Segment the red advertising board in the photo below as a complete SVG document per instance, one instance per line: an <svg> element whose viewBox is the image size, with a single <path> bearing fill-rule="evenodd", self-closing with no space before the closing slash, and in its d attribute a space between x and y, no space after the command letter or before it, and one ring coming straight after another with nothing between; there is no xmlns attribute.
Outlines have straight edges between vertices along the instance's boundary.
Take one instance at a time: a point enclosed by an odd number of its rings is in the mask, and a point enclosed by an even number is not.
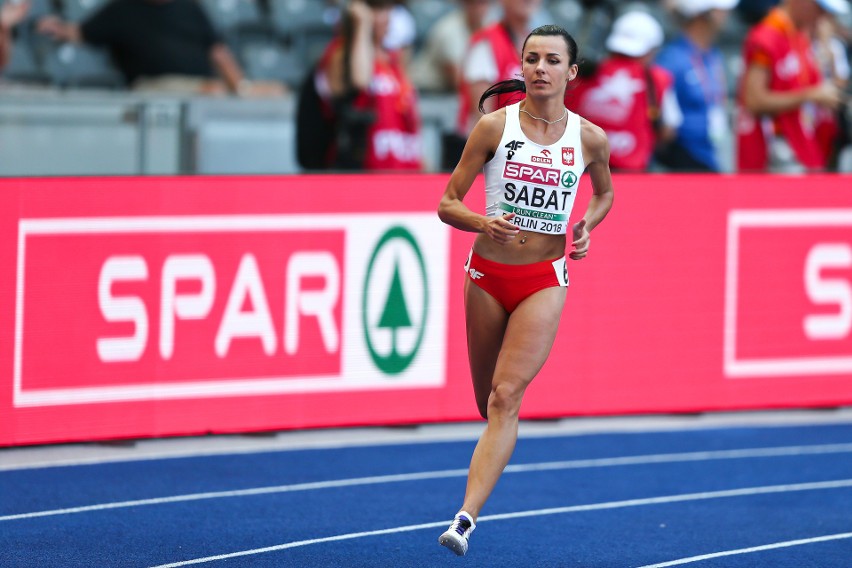
<svg viewBox="0 0 852 568"><path fill-rule="evenodd" d="M463 318L462 267L474 235L450 229L436 218L435 209L447 177L430 175L185 178L6 179L0 214L0 445L224 432L465 420L478 417L469 382ZM621 176L615 177L616 203L609 217L594 231L589 258L568 264L571 283L556 349L526 395L523 417L842 405L852 403L852 213L849 178L834 176ZM591 189L583 179L573 219L581 217ZM468 198L473 209L482 209L481 179Z"/></svg>

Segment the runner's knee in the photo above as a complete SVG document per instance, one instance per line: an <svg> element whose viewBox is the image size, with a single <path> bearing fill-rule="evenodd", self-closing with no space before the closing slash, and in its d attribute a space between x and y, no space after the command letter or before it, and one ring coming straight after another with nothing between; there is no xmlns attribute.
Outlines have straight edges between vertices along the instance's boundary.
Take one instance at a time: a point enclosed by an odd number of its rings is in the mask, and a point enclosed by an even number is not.
<svg viewBox="0 0 852 568"><path fill-rule="evenodd" d="M523 385L505 382L493 387L488 401L487 410L487 414L497 413L498 415L507 416L517 415L519 411L523 394L525 389Z"/></svg>

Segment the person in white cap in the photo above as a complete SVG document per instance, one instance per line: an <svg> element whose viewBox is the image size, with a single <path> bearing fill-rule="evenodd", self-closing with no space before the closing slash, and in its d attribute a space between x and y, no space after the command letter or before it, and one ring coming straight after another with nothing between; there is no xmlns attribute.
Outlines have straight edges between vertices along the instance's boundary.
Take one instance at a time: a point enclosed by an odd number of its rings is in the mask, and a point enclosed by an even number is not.
<svg viewBox="0 0 852 568"><path fill-rule="evenodd" d="M565 101L567 107L600 126L606 132L611 148L610 166L615 170L628 171L645 171L649 168L656 144L672 139L683 118L671 87L673 82L671 74L661 67L651 63L664 38L662 27L651 15L643 11L630 11L617 18L605 43L610 55L601 62L593 75L579 83L577 88L567 91Z"/></svg>
<svg viewBox="0 0 852 568"><path fill-rule="evenodd" d="M843 101L836 85L824 79L817 64L810 38L820 17L849 13L848 0L782 0L781 4L772 10L748 33L743 48L745 70L738 94L737 143L737 163L739 171L766 171L792 173L824 170L828 156L816 133L822 122L834 120L833 113Z"/></svg>
<svg viewBox="0 0 852 568"><path fill-rule="evenodd" d="M675 0L673 6L675 14L681 25L681 34L661 50L656 62L671 72L674 78L674 89L683 118L675 139L657 152L656 160L671 171L720 172L724 160L720 159L724 143L730 139L731 126L727 118L727 90L723 58L720 51L715 47L715 40L725 23L730 10L736 6L738 0Z"/></svg>

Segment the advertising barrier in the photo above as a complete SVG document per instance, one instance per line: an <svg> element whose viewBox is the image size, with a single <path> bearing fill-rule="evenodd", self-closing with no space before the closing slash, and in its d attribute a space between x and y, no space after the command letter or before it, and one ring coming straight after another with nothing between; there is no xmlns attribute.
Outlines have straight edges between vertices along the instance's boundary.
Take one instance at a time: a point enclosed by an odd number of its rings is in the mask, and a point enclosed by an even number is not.
<svg viewBox="0 0 852 568"><path fill-rule="evenodd" d="M463 263L475 235L444 226L434 213L447 176L348 176L38 179L4 180L0 217L0 445L342 426L401 424L478 419L468 370L463 311ZM525 396L522 418L547 418L579 415L834 406L852 404L852 213L849 178L828 175L803 177L616 175L616 204L608 217L593 233L589 257L569 263L568 299L553 353ZM571 222L581 218L592 189L584 178ZM466 199L475 211L483 208L481 178Z"/></svg>

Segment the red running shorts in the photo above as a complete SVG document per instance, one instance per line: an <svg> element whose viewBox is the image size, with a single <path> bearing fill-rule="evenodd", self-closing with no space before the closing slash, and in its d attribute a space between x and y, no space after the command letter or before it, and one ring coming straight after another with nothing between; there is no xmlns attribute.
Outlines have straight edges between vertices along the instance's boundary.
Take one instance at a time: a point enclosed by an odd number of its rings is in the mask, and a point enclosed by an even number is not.
<svg viewBox="0 0 852 568"><path fill-rule="evenodd" d="M546 288L559 286L563 287L568 286L567 268L565 256L552 260L547 260L531 264L515 265L503 264L482 258L471 249L469 256L465 264L465 271L474 284L493 297L510 313L525 299L535 293Z"/></svg>

